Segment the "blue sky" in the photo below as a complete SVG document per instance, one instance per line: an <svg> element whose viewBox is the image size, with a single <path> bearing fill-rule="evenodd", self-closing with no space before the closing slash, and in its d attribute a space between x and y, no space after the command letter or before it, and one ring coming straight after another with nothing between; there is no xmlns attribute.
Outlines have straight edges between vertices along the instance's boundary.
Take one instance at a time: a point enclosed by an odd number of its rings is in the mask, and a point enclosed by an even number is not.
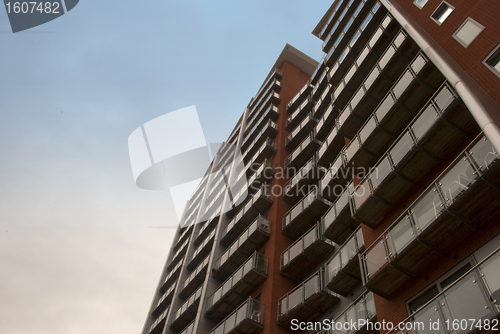
<svg viewBox="0 0 500 334"><path fill-rule="evenodd" d="M174 231L149 227L166 225L176 219L168 193L142 190L134 186L128 155L127 140L132 131L146 122L168 112L193 105L197 108L207 141L218 142L225 140L247 104L258 89L286 43L293 45L317 60L321 59L321 42L310 33L330 5L330 1L295 1L291 0L251 1L109 1L83 0L70 12L50 23L12 35L5 10L0 10L0 237L0 332L12 334L58 334L103 333L137 334L142 328Z"/></svg>

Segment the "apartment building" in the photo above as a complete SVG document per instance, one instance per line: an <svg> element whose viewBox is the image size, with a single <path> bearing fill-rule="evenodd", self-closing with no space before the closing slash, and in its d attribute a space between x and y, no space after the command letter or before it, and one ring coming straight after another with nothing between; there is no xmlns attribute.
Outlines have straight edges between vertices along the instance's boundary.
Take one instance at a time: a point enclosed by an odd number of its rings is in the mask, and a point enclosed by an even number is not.
<svg viewBox="0 0 500 334"><path fill-rule="evenodd" d="M500 3L492 0L471 2L430 0L335 0L312 33L323 41L324 57L318 62L287 44L256 95L252 98L187 205L146 320L143 334L310 333L462 333L489 332L499 327L500 269L500 158L500 35L495 21L500 12ZM243 168L235 168L235 158L240 151Z"/></svg>

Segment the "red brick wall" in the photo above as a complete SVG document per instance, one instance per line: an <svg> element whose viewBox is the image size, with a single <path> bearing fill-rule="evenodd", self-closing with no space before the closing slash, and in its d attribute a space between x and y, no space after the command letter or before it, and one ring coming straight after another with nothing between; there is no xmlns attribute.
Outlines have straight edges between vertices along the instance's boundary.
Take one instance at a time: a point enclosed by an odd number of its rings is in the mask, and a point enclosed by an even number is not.
<svg viewBox="0 0 500 334"><path fill-rule="evenodd" d="M280 274L280 255L287 247L291 245L292 241L282 234L282 218L287 211L291 208L291 205L284 201L282 196L274 196L274 202L268 212L268 218L272 221L271 237L264 247L265 251L265 255L269 260L269 266L268 277L257 292L261 290L261 302L265 305L264 320L264 328L263 333L267 334L286 333L291 332L277 324L277 310L278 300L296 286L296 282ZM286 120L289 116L285 108L289 102L305 84L309 80L310 76L303 72L297 67L286 60L281 69L282 75L280 97L281 101L278 107L280 115L277 122L279 132L275 139L277 152L273 159L273 162L277 168L282 169L284 165L284 160L288 156L289 152L285 150L285 139L289 133L285 130ZM271 187L278 189L283 189L288 179L280 178L274 178L271 183Z"/></svg>

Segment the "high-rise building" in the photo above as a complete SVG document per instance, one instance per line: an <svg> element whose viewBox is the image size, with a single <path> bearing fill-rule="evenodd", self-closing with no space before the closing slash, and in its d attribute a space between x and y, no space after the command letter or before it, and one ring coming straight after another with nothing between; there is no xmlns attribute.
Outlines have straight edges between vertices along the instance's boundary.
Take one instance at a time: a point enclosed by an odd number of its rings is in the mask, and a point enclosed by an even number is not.
<svg viewBox="0 0 500 334"><path fill-rule="evenodd" d="M171 249L142 334L180 333L184 334L271 333L464 333L500 331L500 158L500 37L496 21L500 13L498 0L459 1L423 0L335 0L312 33L323 41L324 56L319 63L287 44L253 99L248 104L226 143L219 152L187 205ZM231 168L236 152L241 151L244 168Z"/></svg>

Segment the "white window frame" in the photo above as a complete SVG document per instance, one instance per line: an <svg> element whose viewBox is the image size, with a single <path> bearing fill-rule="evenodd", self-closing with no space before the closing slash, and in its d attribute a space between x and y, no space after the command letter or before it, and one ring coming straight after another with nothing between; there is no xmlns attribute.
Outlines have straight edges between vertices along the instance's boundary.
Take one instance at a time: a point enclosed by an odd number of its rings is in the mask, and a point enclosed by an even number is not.
<svg viewBox="0 0 500 334"><path fill-rule="evenodd" d="M417 8L421 9L426 5L429 0L418 0L414 0L413 3ZM419 4L419 1L421 2L424 1L423 4Z"/></svg>
<svg viewBox="0 0 500 334"><path fill-rule="evenodd" d="M487 56L482 62L482 63L490 69L493 73L499 77L500 77L500 71L498 70L493 66L489 63L490 58L491 58L494 56L500 57L500 44L498 44ZM500 59L499 58L499 63L500 61Z"/></svg>
<svg viewBox="0 0 500 334"><path fill-rule="evenodd" d="M466 48L471 44L473 43L473 42L485 28L485 27L470 17L467 17L464 21L452 35L460 44ZM473 24L480 29L479 33L473 38L471 42L467 44L467 43L458 37L458 34L464 27L467 23L471 23Z"/></svg>
<svg viewBox="0 0 500 334"><path fill-rule="evenodd" d="M436 8L431 15L430 18L440 26L442 25L451 14L455 8L455 7L451 5L445 1L442 1ZM447 7L447 9L443 12L443 14L449 9L451 9L451 11L449 15L441 22L433 16L440 10L440 9L443 5Z"/></svg>

